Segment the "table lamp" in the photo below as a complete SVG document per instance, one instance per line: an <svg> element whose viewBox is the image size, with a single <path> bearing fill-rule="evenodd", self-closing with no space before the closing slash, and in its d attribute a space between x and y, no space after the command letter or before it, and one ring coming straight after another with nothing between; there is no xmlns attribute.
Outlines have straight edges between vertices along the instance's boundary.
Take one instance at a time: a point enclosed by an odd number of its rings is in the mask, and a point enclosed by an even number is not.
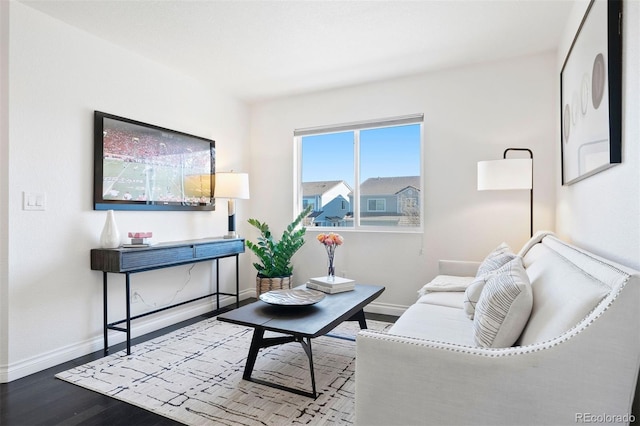
<svg viewBox="0 0 640 426"><path fill-rule="evenodd" d="M235 218L235 199L249 199L249 185L248 174L244 173L224 172L219 172L215 174L214 198L228 198L228 234L223 238L237 238Z"/></svg>

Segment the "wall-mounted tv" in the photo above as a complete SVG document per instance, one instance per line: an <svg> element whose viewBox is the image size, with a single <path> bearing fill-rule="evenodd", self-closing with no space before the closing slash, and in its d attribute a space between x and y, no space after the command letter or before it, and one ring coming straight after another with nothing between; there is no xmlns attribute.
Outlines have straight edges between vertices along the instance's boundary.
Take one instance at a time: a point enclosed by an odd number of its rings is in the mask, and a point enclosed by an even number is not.
<svg viewBox="0 0 640 426"><path fill-rule="evenodd" d="M101 112L94 111L94 210L215 210L213 193L215 172L215 141Z"/></svg>

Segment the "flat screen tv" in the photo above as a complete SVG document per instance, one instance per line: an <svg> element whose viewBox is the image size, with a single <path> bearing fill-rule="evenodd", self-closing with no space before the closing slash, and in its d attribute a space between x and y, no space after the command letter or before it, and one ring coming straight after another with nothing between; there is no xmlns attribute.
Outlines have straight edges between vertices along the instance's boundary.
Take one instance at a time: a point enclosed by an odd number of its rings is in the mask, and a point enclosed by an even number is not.
<svg viewBox="0 0 640 426"><path fill-rule="evenodd" d="M94 111L94 210L215 210L213 193L215 173L215 141L101 112Z"/></svg>

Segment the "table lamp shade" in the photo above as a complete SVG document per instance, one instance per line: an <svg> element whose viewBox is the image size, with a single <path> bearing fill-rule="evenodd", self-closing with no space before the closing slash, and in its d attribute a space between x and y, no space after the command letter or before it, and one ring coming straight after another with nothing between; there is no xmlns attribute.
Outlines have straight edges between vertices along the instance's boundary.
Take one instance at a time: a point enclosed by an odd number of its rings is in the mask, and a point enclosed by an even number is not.
<svg viewBox="0 0 640 426"><path fill-rule="evenodd" d="M482 161L478 162L477 167L477 190L502 190L525 189L532 189L532 175L533 159L500 159L502 160Z"/></svg>
<svg viewBox="0 0 640 426"><path fill-rule="evenodd" d="M222 172L215 173L215 181L214 198L228 198L228 233L224 238L237 238L235 215L235 199L249 199L249 185L248 174L244 173Z"/></svg>
<svg viewBox="0 0 640 426"><path fill-rule="evenodd" d="M249 181L247 173L217 172L215 175L215 182L214 197L217 198L244 199L249 199Z"/></svg>

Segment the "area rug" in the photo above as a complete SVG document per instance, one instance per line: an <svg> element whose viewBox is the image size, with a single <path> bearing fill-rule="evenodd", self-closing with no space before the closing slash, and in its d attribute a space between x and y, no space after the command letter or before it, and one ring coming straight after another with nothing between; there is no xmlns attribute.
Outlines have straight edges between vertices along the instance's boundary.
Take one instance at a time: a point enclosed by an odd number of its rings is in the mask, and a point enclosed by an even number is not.
<svg viewBox="0 0 640 426"><path fill-rule="evenodd" d="M318 398L314 399L243 380L242 377L253 329L222 322L212 318L132 347L130 356L122 351L58 374L58 378L129 403L188 425L283 425L300 424L311 425L352 424L355 420L354 398L355 386L355 341L325 336L312 339L313 355ZM293 343L261 349L252 377L304 390L310 390L311 385L308 361L301 344ZM354 338L359 329L357 322L345 322L333 331L331 335ZM368 320L368 328L382 330L389 328L392 324Z"/></svg>

